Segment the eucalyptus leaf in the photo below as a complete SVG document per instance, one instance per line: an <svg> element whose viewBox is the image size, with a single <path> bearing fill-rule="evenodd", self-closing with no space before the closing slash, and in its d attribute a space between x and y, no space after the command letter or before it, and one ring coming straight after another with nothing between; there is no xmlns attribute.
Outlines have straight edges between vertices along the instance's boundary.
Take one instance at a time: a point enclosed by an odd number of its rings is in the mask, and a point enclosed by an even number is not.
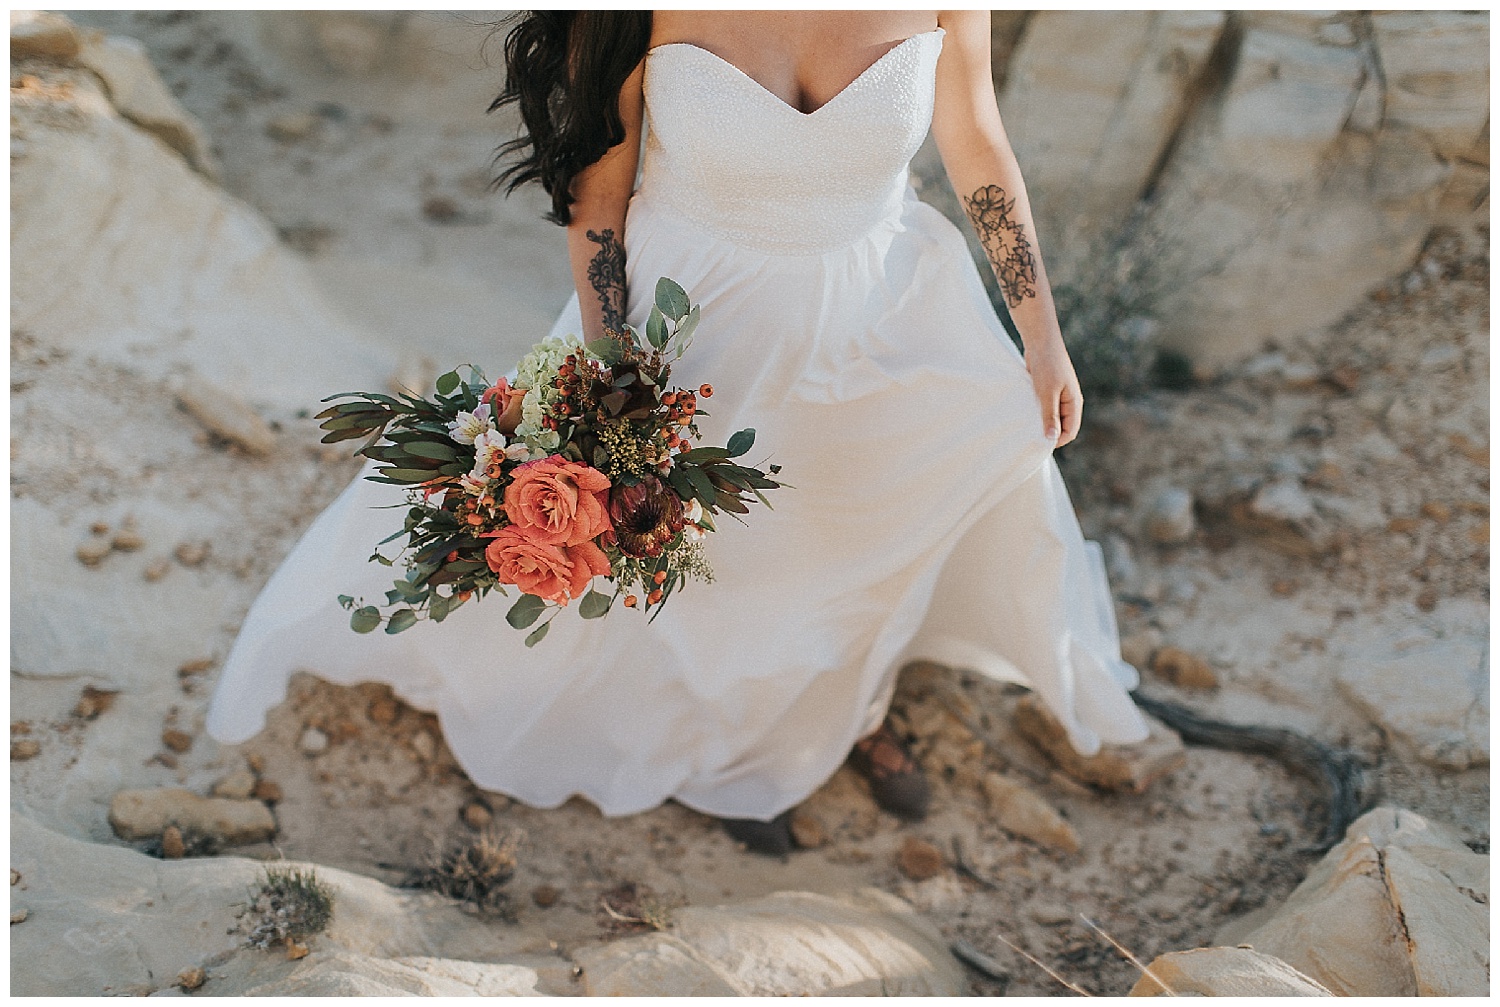
<svg viewBox="0 0 1500 1007"><path fill-rule="evenodd" d="M506 620L513 628L522 629L532 625L542 613L546 606L546 601L534 595L524 594L513 604L506 616Z"/></svg>
<svg viewBox="0 0 1500 1007"><path fill-rule="evenodd" d="M748 452L753 445L755 438L755 428L746 428L737 432L729 438L727 449L729 457L738 457Z"/></svg>
<svg viewBox="0 0 1500 1007"><path fill-rule="evenodd" d="M653 305L649 314L646 326L646 335L651 345L657 349L661 349L665 344L667 336L667 330L664 315L659 306Z"/></svg>
<svg viewBox="0 0 1500 1007"><path fill-rule="evenodd" d="M460 378L456 371L451 371L439 376L436 380L436 388L439 394L448 395L457 389L460 382Z"/></svg>
<svg viewBox="0 0 1500 1007"><path fill-rule="evenodd" d="M678 283L667 277L661 277L657 282L654 294L655 305L664 314L675 322L680 320L688 313L690 306L688 295Z"/></svg>
<svg viewBox="0 0 1500 1007"><path fill-rule="evenodd" d="M587 619L597 618L606 614L611 607L612 597L591 589L583 598L580 603L579 612L581 617Z"/></svg>
<svg viewBox="0 0 1500 1007"><path fill-rule="evenodd" d="M451 598L434 592L431 597L429 605L429 614L433 621L439 623L445 619L450 610Z"/></svg>
<svg viewBox="0 0 1500 1007"><path fill-rule="evenodd" d="M458 457L455 448L448 444L432 441L413 441L404 445L404 449L408 454L423 458L442 461L452 461Z"/></svg>
<svg viewBox="0 0 1500 1007"><path fill-rule="evenodd" d="M526 636L524 643L529 648L534 646L542 640L546 635L550 627L550 620L542 624Z"/></svg>
<svg viewBox="0 0 1500 1007"><path fill-rule="evenodd" d="M378 609L373 606L366 606L354 611L351 616L350 623L351 629L358 633L369 633L380 625L381 619Z"/></svg>
<svg viewBox="0 0 1500 1007"><path fill-rule="evenodd" d="M409 608L404 608L393 612L388 621L385 632L392 635L404 631L417 623L417 615L415 611Z"/></svg>

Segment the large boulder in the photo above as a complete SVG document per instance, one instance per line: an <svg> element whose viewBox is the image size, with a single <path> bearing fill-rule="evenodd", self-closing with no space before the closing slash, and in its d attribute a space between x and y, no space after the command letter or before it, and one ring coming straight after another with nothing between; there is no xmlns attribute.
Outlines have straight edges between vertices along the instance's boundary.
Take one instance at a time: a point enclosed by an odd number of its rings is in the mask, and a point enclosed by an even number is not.
<svg viewBox="0 0 1500 1007"><path fill-rule="evenodd" d="M1341 996L1487 996L1489 991L1488 856L1476 854L1446 830L1409 810L1386 806L1367 813L1349 827L1345 840L1331 850L1272 916L1237 940L1280 960Z"/></svg>
<svg viewBox="0 0 1500 1007"><path fill-rule="evenodd" d="M780 892L749 902L713 907L690 907L673 912L671 934L651 934L573 953L583 970L587 990L593 995L900 996L953 996L966 992L966 977L939 934L903 901L878 889L863 889L840 898L805 892Z"/></svg>
<svg viewBox="0 0 1500 1007"><path fill-rule="evenodd" d="M1489 764L1489 712L1488 641L1482 638L1454 637L1403 647L1405 640L1396 635L1369 642L1366 646L1338 655L1336 680L1339 691L1358 709L1385 732L1393 746L1405 755L1441 769L1460 770Z"/></svg>
<svg viewBox="0 0 1500 1007"><path fill-rule="evenodd" d="M333 916L327 931L309 939L310 955L295 962L280 953L249 949L239 915L267 864L236 856L161 861L120 845L81 841L48 829L23 815L11 815L11 867L20 874L11 889L12 909L26 909L25 920L11 927L11 994L19 996L142 995L168 988L183 971L205 967L208 982L197 992L208 995L264 995L433 994L495 995L569 991L572 965L552 952L541 932L526 926L499 929L460 911L452 902L431 894L395 889L373 879L327 866L284 861L277 866L312 869L333 891Z"/></svg>
<svg viewBox="0 0 1500 1007"><path fill-rule="evenodd" d="M1254 997L1290 996L1333 996L1330 991L1280 960L1248 948L1211 947L1163 954L1149 964L1149 973L1142 976L1128 994L1133 997L1156 996L1231 996Z"/></svg>

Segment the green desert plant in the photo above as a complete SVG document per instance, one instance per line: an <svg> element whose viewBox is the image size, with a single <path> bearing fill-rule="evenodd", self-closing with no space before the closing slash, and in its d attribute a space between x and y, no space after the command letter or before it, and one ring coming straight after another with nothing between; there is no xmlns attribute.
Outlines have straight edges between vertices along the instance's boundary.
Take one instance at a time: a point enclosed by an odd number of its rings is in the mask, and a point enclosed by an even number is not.
<svg viewBox="0 0 1500 1007"><path fill-rule="evenodd" d="M409 871L401 886L433 890L471 906L482 915L494 914L509 920L515 916L510 897L503 889L514 875L518 864L517 854L524 838L521 833L491 825L477 833L464 832L453 838L437 841L426 863Z"/></svg>

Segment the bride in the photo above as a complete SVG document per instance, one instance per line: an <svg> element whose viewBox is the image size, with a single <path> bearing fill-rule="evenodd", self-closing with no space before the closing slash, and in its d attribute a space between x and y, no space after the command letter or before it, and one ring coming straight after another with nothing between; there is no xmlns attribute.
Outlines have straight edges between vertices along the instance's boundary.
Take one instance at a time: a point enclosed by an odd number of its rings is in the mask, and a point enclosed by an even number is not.
<svg viewBox="0 0 1500 1007"><path fill-rule="evenodd" d="M673 377L688 388L713 378L712 416L699 423L708 444L749 426L791 486L747 526L728 524L708 542L717 583L679 594L658 619L559 620L544 645L526 650L499 603L463 606L440 626L426 623L398 636L351 634L338 594L382 594L390 577L365 558L389 532L398 490L357 479L313 524L255 602L224 668L208 713L208 733L230 744L255 735L298 667L337 682L384 681L411 704L437 713L452 751L476 784L545 808L582 794L610 816L640 812L670 798L724 820L729 832L763 853L787 852L789 812L850 758L883 808L910 820L924 816L930 795L919 766L885 717L900 666L924 658L1028 685L1055 714L1080 752L1144 739L1147 727L1128 695L1139 676L1122 658L1099 547L1083 538L1051 451L1077 437L1084 402L1059 329L1023 182L995 105L988 12L537 11L519 15L506 40L506 87L490 108L516 104L525 123L502 181L541 184L565 233L577 292L552 331L592 339L624 324L643 325L658 276L678 280L702 306L704 325ZM1001 325L959 231L910 189L907 165L930 130L996 276L1026 352L1017 351Z"/></svg>

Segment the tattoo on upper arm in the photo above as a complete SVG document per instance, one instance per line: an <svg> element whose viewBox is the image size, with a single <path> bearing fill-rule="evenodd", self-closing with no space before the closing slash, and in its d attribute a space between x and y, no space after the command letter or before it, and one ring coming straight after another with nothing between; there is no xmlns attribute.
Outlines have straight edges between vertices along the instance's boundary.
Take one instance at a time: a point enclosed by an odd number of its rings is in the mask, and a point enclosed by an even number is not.
<svg viewBox="0 0 1500 1007"><path fill-rule="evenodd" d="M599 245L599 250L588 264L588 279L601 305L603 328L610 332L623 332L625 308L625 252L613 229L605 229L601 232L586 231L587 239Z"/></svg>
<svg viewBox="0 0 1500 1007"><path fill-rule="evenodd" d="M1024 298L1036 296L1037 272L1036 258L1022 223L1013 217L1015 197L1007 197L1004 189L996 185L986 185L963 199L964 205L997 275L1002 292L1011 308L1018 306Z"/></svg>

